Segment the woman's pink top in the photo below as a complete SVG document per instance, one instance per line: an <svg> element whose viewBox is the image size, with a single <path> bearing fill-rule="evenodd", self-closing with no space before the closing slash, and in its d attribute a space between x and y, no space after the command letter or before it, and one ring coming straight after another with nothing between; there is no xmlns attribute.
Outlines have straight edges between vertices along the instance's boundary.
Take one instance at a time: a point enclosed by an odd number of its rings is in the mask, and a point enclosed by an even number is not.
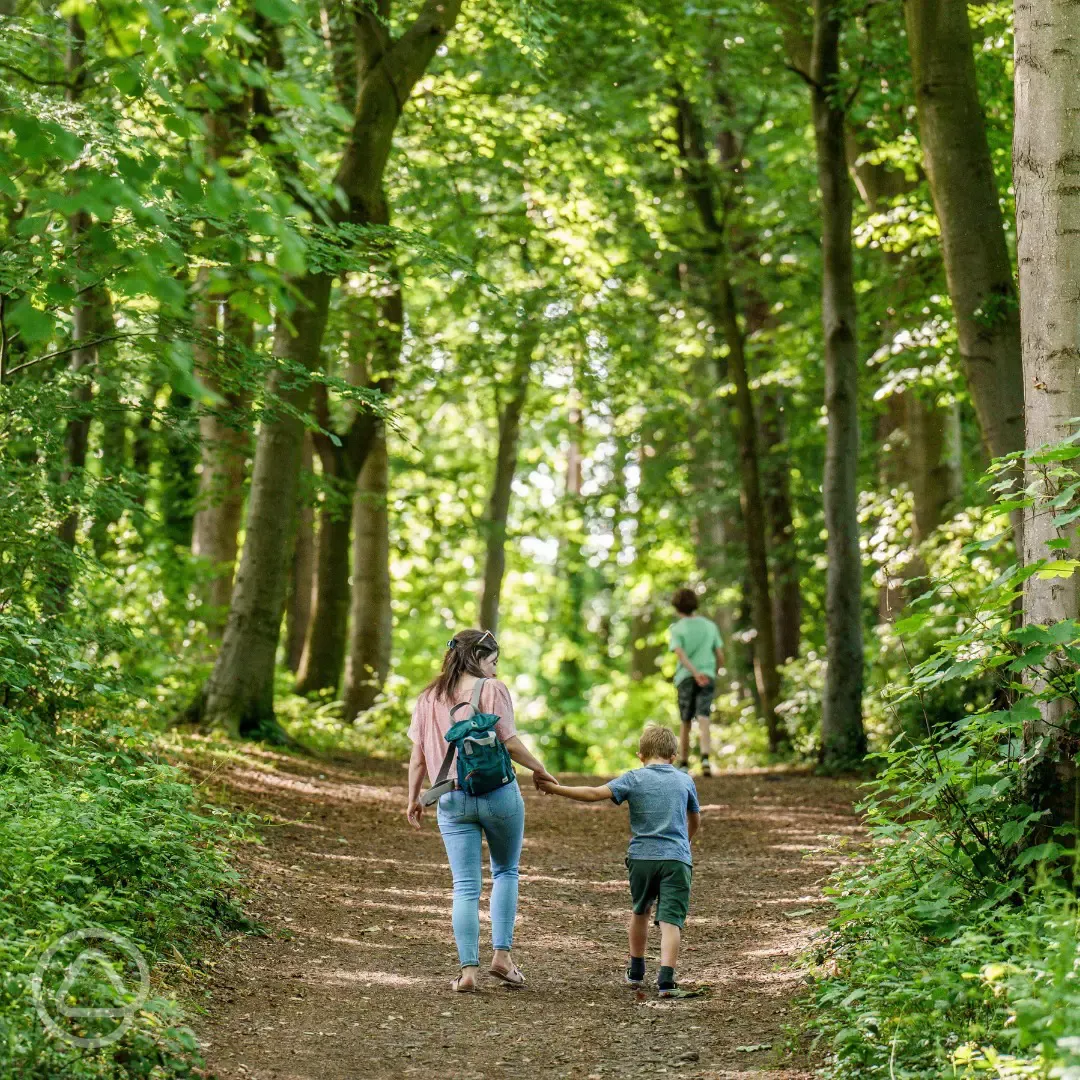
<svg viewBox="0 0 1080 1080"><path fill-rule="evenodd" d="M444 736L451 725L450 710L459 701L470 701L473 683L469 685L469 692L452 700L437 700L431 691L425 691L416 702L408 734L413 744L421 747L429 780L434 785L449 745ZM516 735L513 704L509 691L501 681L488 679L482 689L478 709L479 713L493 713L501 718L494 729L504 743ZM469 709L461 709L455 716L456 720L466 719L471 714ZM455 776L453 758L449 777Z"/></svg>

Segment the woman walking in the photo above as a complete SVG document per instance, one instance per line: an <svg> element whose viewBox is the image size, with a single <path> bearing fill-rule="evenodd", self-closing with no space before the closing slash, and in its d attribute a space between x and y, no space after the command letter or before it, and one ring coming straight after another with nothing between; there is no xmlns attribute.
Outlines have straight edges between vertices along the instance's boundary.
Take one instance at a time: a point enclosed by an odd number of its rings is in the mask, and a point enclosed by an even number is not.
<svg viewBox="0 0 1080 1080"><path fill-rule="evenodd" d="M526 980L511 958L518 894L519 862L524 830L524 802L515 778L485 795L470 795L462 790L447 791L438 801L437 818L453 876L452 922L461 971L450 985L455 992L475 992L479 967L479 900L481 888L482 837L487 837L493 883L490 903L493 957L489 973L514 988L522 987ZM512 700L506 686L495 678L500 647L490 631L462 630L449 641L439 676L422 692L415 705L409 733L413 746L409 769L408 821L419 829L424 808L420 801L424 773L434 785L448 748L444 738L452 723L450 713L454 705L475 701L475 712L499 715L494 731L514 761L533 771L534 781L554 780L517 737Z"/></svg>

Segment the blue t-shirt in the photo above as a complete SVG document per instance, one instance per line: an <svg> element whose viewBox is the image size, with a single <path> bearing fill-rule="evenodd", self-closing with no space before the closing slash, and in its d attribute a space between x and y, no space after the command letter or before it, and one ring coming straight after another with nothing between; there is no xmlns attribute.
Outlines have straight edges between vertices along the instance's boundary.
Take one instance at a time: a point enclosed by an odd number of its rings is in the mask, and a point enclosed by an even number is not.
<svg viewBox="0 0 1080 1080"><path fill-rule="evenodd" d="M699 804L695 785L691 777L669 764L651 764L624 773L607 784L615 804L629 803L632 838L629 847L629 857L634 859L678 861L693 865L688 833L687 812L699 812Z"/></svg>

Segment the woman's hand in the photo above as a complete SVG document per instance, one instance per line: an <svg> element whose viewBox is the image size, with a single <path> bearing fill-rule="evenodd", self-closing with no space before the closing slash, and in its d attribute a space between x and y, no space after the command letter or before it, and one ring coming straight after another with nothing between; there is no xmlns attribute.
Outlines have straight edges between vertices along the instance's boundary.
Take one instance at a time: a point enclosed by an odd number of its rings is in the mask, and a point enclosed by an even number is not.
<svg viewBox="0 0 1080 1080"><path fill-rule="evenodd" d="M406 815L408 820L413 827L419 830L421 827L421 820L425 809L422 803L415 799L410 799L406 811Z"/></svg>
<svg viewBox="0 0 1080 1080"><path fill-rule="evenodd" d="M557 779L542 768L533 771L533 779L536 789L545 794L549 793L543 785L558 785Z"/></svg>

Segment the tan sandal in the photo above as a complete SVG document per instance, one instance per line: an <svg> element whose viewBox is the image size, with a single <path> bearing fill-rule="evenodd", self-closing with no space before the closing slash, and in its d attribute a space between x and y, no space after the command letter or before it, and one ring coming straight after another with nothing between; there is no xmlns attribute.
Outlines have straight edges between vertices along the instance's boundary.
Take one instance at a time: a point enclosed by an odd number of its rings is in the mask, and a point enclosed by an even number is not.
<svg viewBox="0 0 1080 1080"><path fill-rule="evenodd" d="M461 985L463 975L459 975L453 979L450 985L451 990L456 993L477 993L478 989L475 983L471 986L465 987Z"/></svg>
<svg viewBox="0 0 1080 1080"><path fill-rule="evenodd" d="M502 971L495 968L494 966L489 969L489 974L505 983L510 988L524 988L525 984L525 977L518 967L513 963L508 971Z"/></svg>

